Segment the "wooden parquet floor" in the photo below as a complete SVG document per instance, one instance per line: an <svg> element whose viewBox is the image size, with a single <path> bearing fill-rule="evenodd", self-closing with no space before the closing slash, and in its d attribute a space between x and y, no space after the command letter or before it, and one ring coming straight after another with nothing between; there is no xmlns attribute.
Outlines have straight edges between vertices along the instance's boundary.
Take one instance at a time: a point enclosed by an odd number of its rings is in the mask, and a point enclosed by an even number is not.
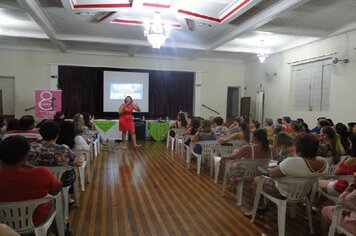
<svg viewBox="0 0 356 236"><path fill-rule="evenodd" d="M264 219L251 223L249 218L244 216L244 212L251 208L253 197L251 193L249 184L245 185L242 209L236 206L235 196L231 191L221 198L221 183L215 185L209 175L209 168L203 168L201 175L197 175L194 162L189 170L185 161L181 159L179 155L166 148L164 142L142 142L142 147L124 150L116 148L106 148L101 151L100 155L92 164L92 178L91 183L86 185L86 191L80 195L80 207L71 206L69 220L77 235L185 235L239 235L243 236L268 235L278 235L276 210L272 210L265 215ZM309 235L309 229L304 208L299 205L296 219L291 218L288 214L286 222L286 236ZM320 235L320 214L314 214L314 235Z"/></svg>

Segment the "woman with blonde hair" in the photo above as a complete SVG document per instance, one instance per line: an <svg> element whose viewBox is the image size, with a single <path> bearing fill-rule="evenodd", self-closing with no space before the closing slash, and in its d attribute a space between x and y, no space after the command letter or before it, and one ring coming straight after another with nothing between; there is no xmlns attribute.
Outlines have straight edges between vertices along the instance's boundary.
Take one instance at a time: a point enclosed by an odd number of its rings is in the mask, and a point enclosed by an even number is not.
<svg viewBox="0 0 356 236"><path fill-rule="evenodd" d="M87 136L94 139L95 140L96 138L95 134L86 126L85 127L84 117L82 114L78 113L75 116L74 114L73 120L74 130L76 135Z"/></svg>
<svg viewBox="0 0 356 236"><path fill-rule="evenodd" d="M330 126L326 126L321 129L320 133L319 138L322 143L319 148L318 153L319 156L326 157L332 157L332 163L329 164L336 164L340 161L340 157L344 155L345 155L345 151L340 141L340 137L336 132L334 128Z"/></svg>

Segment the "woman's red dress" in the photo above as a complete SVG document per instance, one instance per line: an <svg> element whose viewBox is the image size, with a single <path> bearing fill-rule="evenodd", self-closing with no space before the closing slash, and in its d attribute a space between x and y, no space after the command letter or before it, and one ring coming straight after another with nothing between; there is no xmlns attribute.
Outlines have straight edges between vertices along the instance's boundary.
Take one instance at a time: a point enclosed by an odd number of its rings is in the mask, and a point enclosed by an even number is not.
<svg viewBox="0 0 356 236"><path fill-rule="evenodd" d="M119 121L119 131L134 131L135 129L134 121L133 120L132 116L132 112L134 108L132 104L126 107L126 104L122 104L120 108L125 107L127 108L124 108L124 113L120 114Z"/></svg>

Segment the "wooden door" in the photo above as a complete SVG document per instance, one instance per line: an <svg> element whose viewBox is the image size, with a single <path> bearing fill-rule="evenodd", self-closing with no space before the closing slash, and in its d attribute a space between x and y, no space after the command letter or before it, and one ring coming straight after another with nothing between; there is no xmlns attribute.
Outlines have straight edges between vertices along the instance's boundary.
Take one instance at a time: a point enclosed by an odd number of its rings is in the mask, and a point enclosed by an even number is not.
<svg viewBox="0 0 356 236"><path fill-rule="evenodd" d="M251 97L242 97L240 101L240 115L241 115L245 116L247 124L249 122L250 114Z"/></svg>

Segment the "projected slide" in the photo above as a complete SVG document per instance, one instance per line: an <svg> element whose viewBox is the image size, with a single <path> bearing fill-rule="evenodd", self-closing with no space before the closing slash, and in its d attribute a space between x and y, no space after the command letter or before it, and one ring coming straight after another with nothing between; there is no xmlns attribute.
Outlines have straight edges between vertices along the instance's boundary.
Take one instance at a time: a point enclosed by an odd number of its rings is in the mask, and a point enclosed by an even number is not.
<svg viewBox="0 0 356 236"><path fill-rule="evenodd" d="M133 100L140 108L142 112L148 112L148 108L149 100L148 102L149 82L148 84L149 75L148 73L130 72L104 71L103 98L103 104L104 112L117 112L120 106L124 101L125 97L131 96Z"/></svg>
<svg viewBox="0 0 356 236"><path fill-rule="evenodd" d="M134 100L138 99L142 99L143 95L143 84L135 83L131 83L119 84L114 83L110 84L110 99L125 99L126 96L131 96Z"/></svg>

